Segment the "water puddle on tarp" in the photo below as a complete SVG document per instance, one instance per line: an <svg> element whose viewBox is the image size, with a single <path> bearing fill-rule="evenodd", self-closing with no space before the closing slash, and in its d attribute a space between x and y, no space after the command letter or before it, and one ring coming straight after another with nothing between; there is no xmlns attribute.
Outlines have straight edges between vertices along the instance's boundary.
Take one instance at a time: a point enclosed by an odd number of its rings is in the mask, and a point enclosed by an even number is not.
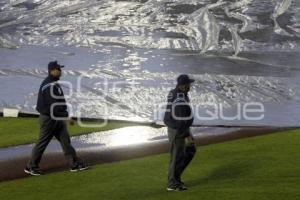
<svg viewBox="0 0 300 200"><path fill-rule="evenodd" d="M151 143L155 143L168 140L166 128L154 128L146 126L135 126L131 127L128 127L106 131L92 133L90 134L75 136L71 138L71 142L75 149L79 152L96 152L109 151L113 149L126 147L129 148L133 146L139 145L143 145ZM28 157L31 153L34 144L29 144L27 145L23 145L12 147L4 148L0 148L0 161L10 160L12 159ZM192 128L192 132L195 137L203 136L203 138L207 136L211 137L221 135L225 135L234 131L239 130L238 128L218 128L203 127L199 128ZM48 146L46 150L46 154L60 153L62 150L59 143L55 140L52 140ZM263 134L264 130L260 133ZM245 131L245 135L248 133Z"/></svg>

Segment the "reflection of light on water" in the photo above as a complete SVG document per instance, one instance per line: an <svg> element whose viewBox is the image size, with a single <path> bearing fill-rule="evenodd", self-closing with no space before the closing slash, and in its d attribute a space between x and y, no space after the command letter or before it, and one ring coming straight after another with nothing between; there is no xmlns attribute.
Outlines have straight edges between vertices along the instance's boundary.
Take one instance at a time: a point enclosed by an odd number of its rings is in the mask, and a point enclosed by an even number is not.
<svg viewBox="0 0 300 200"><path fill-rule="evenodd" d="M143 127L135 128L137 127L130 127L125 129L117 131L116 134L111 136L108 142L108 145L111 146L119 146L130 145L135 144L146 143L149 138L149 131Z"/></svg>
<svg viewBox="0 0 300 200"><path fill-rule="evenodd" d="M159 129L146 126L132 126L134 127L129 127L100 132L79 136L78 140L82 143L87 144L99 145L99 148L107 148L121 146L125 146L137 144L143 144L148 142L152 142L152 139L155 138L166 135L166 130L163 128L159 128Z"/></svg>

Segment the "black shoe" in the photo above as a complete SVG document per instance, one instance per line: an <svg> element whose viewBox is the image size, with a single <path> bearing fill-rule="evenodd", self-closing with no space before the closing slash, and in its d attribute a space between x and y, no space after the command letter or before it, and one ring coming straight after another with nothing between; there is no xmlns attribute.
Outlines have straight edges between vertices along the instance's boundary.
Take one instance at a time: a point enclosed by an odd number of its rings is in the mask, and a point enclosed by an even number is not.
<svg viewBox="0 0 300 200"><path fill-rule="evenodd" d="M188 188L183 184L180 186L182 190L188 190Z"/></svg>
<svg viewBox="0 0 300 200"><path fill-rule="evenodd" d="M179 186L169 187L168 186L167 191L173 191L180 192L188 190L187 189L185 186L181 185Z"/></svg>
<svg viewBox="0 0 300 200"><path fill-rule="evenodd" d="M70 170L72 172L82 171L88 169L88 165L87 167L85 164L81 163L82 164L77 164L73 166Z"/></svg>
<svg viewBox="0 0 300 200"><path fill-rule="evenodd" d="M26 167L24 170L24 172L33 176L38 176L42 175L42 173L40 169L38 168L32 168Z"/></svg>
<svg viewBox="0 0 300 200"><path fill-rule="evenodd" d="M184 182L180 181L179 181L181 185L181 187L185 189L186 191L187 189L187 187L186 187Z"/></svg>

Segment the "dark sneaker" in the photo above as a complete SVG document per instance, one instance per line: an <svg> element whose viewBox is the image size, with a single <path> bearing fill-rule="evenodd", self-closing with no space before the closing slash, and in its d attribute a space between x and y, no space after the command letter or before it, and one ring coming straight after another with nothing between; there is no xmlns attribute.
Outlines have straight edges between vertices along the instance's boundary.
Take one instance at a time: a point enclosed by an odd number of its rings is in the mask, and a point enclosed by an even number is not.
<svg viewBox="0 0 300 200"><path fill-rule="evenodd" d="M187 190L187 187L186 187L184 182L180 181L179 181L181 185L181 187L185 190Z"/></svg>
<svg viewBox="0 0 300 200"><path fill-rule="evenodd" d="M84 164L77 164L73 166L70 170L72 172L82 171L88 169L88 168L89 167Z"/></svg>
<svg viewBox="0 0 300 200"><path fill-rule="evenodd" d="M182 190L188 190L188 188L183 184L180 186Z"/></svg>
<svg viewBox="0 0 300 200"><path fill-rule="evenodd" d="M38 168L32 168L26 167L24 170L24 172L33 176L38 176L42 175L42 173L40 169Z"/></svg>
<svg viewBox="0 0 300 200"><path fill-rule="evenodd" d="M167 191L173 191L180 192L188 190L187 189L185 186L181 185L180 186L170 187L167 188Z"/></svg>

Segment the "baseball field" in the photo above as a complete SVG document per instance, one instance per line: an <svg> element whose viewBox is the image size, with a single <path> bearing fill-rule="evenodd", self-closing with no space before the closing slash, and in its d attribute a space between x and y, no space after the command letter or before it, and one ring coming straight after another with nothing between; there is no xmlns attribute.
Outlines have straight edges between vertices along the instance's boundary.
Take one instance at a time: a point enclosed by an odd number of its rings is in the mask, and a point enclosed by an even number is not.
<svg viewBox="0 0 300 200"><path fill-rule="evenodd" d="M275 200L300 199L300 148L299 144L300 130L292 130L264 136L239 140L206 146L199 147L197 155L183 177L190 190L180 193L166 191L166 180L169 155L165 154L137 159L94 166L89 170L75 173L67 172L59 172L37 177L31 177L0 183L0 199L6 200L15 199L24 199L28 200L39 199L123 199L180 199L211 200L224 199L263 200L270 199ZM11 134L16 134L16 131L2 129L4 124L0 122L1 133L1 145L4 146L33 141L36 137L36 133L32 133L32 139L25 141L25 137L13 140L2 141ZM21 130L21 124L26 122L14 121L14 127L19 125ZM80 133L79 128L74 127L72 134ZM119 127L121 124L112 124L110 128ZM35 130L33 123L26 128Z"/></svg>

